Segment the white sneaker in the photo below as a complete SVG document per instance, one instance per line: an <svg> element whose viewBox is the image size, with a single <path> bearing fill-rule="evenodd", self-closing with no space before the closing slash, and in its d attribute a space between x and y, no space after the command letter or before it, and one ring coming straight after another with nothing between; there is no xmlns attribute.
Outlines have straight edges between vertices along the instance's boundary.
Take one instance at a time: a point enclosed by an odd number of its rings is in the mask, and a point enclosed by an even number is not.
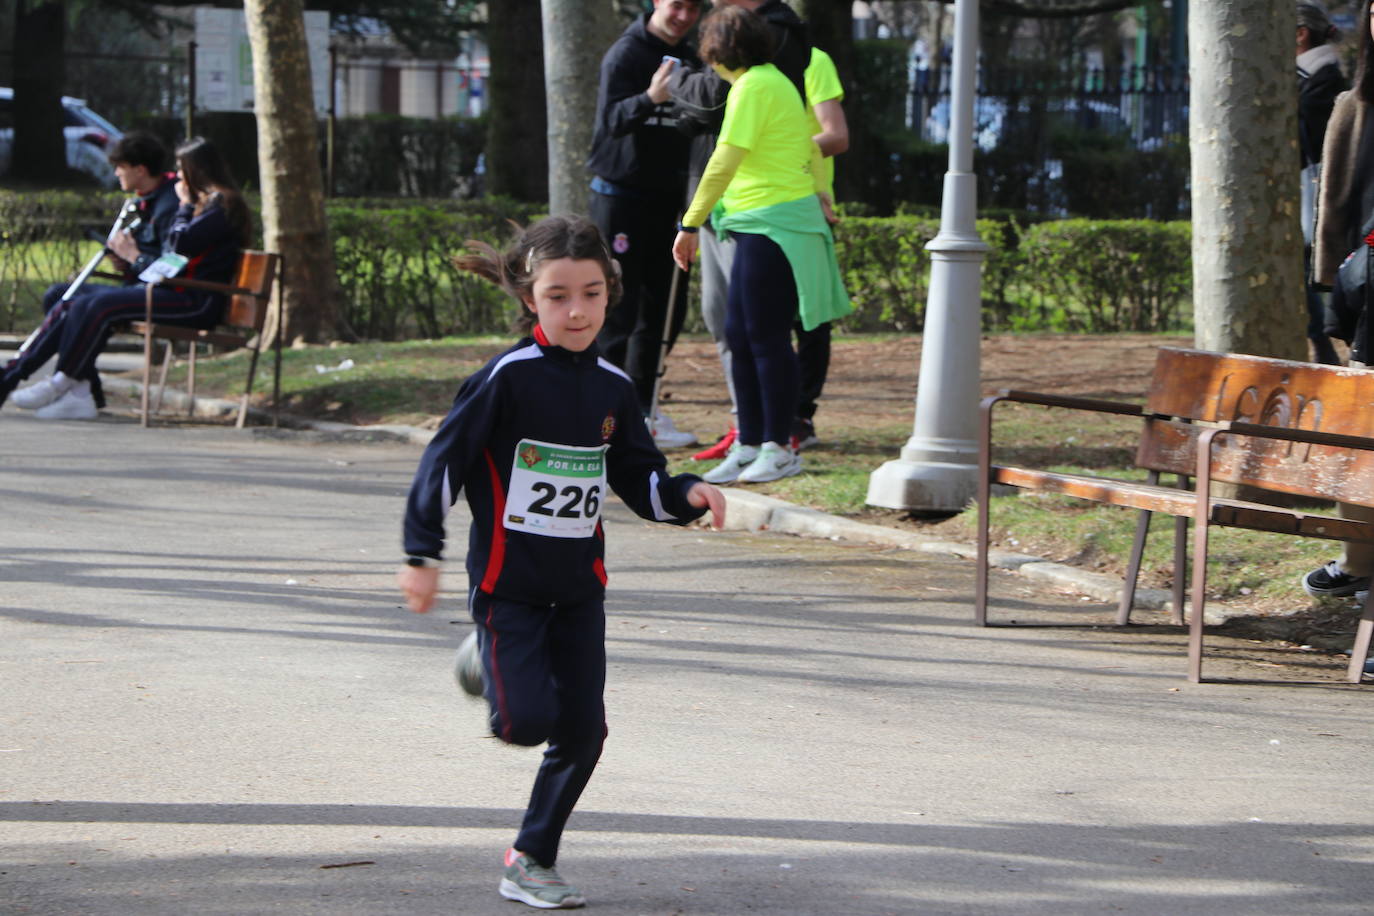
<svg viewBox="0 0 1374 916"><path fill-rule="evenodd" d="M47 406L60 398L62 393L55 388L49 379L44 379L34 384L14 391L10 397L10 401L18 407L31 410Z"/></svg>
<svg viewBox="0 0 1374 916"><path fill-rule="evenodd" d="M87 386L83 392L79 386L70 390L51 403L36 410L34 416L39 419L78 420L86 420L98 418L99 411Z"/></svg>
<svg viewBox="0 0 1374 916"><path fill-rule="evenodd" d="M457 651L454 674L457 682L465 693L474 697L482 697L484 692L484 672L478 644L477 632L475 628L464 640Z"/></svg>
<svg viewBox="0 0 1374 916"><path fill-rule="evenodd" d="M741 472L757 458L760 450L757 446L741 445L737 440L730 448L724 460L714 468L701 475L704 481L714 484L721 484L733 482L740 477Z"/></svg>
<svg viewBox="0 0 1374 916"><path fill-rule="evenodd" d="M756 459L739 473L738 478L739 482L752 483L767 482L798 474L801 470L801 456L789 446L767 441L760 449Z"/></svg>
<svg viewBox="0 0 1374 916"><path fill-rule="evenodd" d="M661 449L670 449L686 447L697 444L697 439L695 435L689 432L677 430L672 420L666 415L660 412L646 419L650 431L656 445Z"/></svg>

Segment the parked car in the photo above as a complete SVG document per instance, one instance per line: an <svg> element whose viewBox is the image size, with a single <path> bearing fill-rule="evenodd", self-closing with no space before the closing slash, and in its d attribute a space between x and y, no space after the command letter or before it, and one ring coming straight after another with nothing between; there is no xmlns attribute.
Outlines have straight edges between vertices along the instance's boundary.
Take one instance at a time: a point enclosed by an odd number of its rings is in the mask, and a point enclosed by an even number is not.
<svg viewBox="0 0 1374 916"><path fill-rule="evenodd" d="M107 157L108 148L123 136L123 132L87 106L83 100L64 96L62 100L64 112L64 128L68 167L92 175L103 187L116 187L117 183ZM11 88L0 87L0 175L8 171L11 157L14 131L13 110L13 92Z"/></svg>

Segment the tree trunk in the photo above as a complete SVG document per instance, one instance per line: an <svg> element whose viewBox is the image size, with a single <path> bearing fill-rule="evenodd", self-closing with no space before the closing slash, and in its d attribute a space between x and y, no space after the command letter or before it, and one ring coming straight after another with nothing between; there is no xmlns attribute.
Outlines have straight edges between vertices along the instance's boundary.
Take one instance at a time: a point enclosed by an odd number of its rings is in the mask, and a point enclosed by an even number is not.
<svg viewBox="0 0 1374 916"><path fill-rule="evenodd" d="M600 59L615 38L617 23L614 4L607 0L543 0L544 72L548 118L548 158L549 212L553 214L586 213L590 176L585 166L590 150L595 118Z"/></svg>
<svg viewBox="0 0 1374 916"><path fill-rule="evenodd" d="M835 190L837 200L857 200L861 195L862 183L853 169L846 168L847 163L865 162L867 137L857 103L858 95L855 89L853 65L854 56L852 4L849 0L796 0L793 5L798 15L807 21L812 44L827 52L834 61L846 94L843 104L850 133L850 149L836 159Z"/></svg>
<svg viewBox="0 0 1374 916"><path fill-rule="evenodd" d="M489 116L485 160L488 192L531 202L545 202L548 198L548 156L546 108L543 71L543 50L539 0L502 0L488 5L488 44L491 70L488 85Z"/></svg>
<svg viewBox="0 0 1374 916"><path fill-rule="evenodd" d="M1189 4L1190 101L1195 337L1199 348L1302 360L1306 358L1304 299L1299 204L1296 98L1293 77L1292 4L1281 0L1218 0Z"/></svg>
<svg viewBox="0 0 1374 916"><path fill-rule="evenodd" d="M45 184L60 183L66 178L67 164L64 131L64 115L61 100L65 78L65 8L60 0L40 3L20 2L15 7L15 27L13 47L13 108L14 132L10 177Z"/></svg>
<svg viewBox="0 0 1374 916"><path fill-rule="evenodd" d="M302 0L245 0L245 16L253 58L254 102L258 128L258 151L265 247L283 255L285 266L285 302L279 304L278 319L282 321L285 341L323 343L338 336L340 294L324 208L324 193Z"/></svg>

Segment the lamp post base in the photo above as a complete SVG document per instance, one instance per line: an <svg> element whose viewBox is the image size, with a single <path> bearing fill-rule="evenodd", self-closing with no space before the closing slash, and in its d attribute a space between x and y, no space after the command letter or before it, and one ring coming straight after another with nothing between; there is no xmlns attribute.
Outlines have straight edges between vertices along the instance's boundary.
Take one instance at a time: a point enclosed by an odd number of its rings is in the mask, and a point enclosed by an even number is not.
<svg viewBox="0 0 1374 916"><path fill-rule="evenodd" d="M867 504L885 508L909 510L920 515L945 516L959 513L972 501L976 493L977 466L971 465L897 459L888 461L871 473L866 500Z"/></svg>

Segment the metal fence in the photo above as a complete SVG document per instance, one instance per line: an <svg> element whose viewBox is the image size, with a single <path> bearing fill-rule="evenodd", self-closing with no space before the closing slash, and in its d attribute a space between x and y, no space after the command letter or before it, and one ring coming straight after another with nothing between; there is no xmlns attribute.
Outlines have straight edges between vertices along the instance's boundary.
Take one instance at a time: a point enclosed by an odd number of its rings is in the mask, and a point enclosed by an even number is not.
<svg viewBox="0 0 1374 916"><path fill-rule="evenodd" d="M1028 68L980 68L975 106L975 139L979 148L988 151L1015 137L1061 128L1078 128L1126 138L1138 149L1150 149L1187 136L1189 83L1186 68L1169 66L1082 70L1073 72ZM905 114L907 126L929 142L946 142L949 126L950 69L944 68L909 70L909 89Z"/></svg>

